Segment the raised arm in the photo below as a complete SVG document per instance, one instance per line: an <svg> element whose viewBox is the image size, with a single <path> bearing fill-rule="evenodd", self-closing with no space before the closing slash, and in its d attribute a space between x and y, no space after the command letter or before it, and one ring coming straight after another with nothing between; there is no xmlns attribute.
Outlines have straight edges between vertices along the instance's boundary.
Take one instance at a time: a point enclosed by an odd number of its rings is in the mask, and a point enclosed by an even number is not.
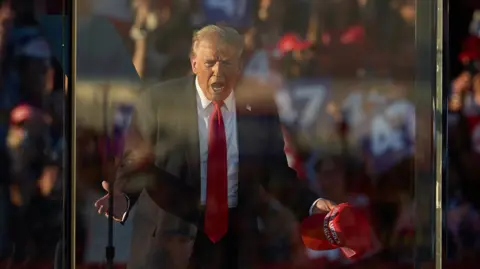
<svg viewBox="0 0 480 269"><path fill-rule="evenodd" d="M115 169L110 170L117 172L110 178L115 178L114 191L120 202L115 204L116 219L122 222L126 221L129 211L137 201L142 191L146 191L152 200L162 209L186 219L190 219L193 200L187 197L196 197L194 188L186 184L184 180L179 179L180 175L172 175L165 166L170 158L174 158L183 150L181 145L185 144L184 138L175 127L178 113L178 107L172 105L176 90L183 84L174 81L167 84L160 84L141 93L136 101L135 110L130 127L127 132L123 156L116 161ZM107 213L108 200L106 195L96 202L100 214ZM117 204L120 208L123 202L123 208L117 210ZM100 211L100 206L104 207Z"/></svg>
<svg viewBox="0 0 480 269"><path fill-rule="evenodd" d="M155 113L149 100L150 90L144 90L138 97L134 103L135 107L131 123L126 132L124 153L110 162L111 167L104 167L111 173L108 177L102 184L105 190L109 192L109 184L114 183L114 194L115 198L114 217L117 221L123 222L127 219L129 210L133 207L145 186L147 180L152 179L152 172L149 171L153 161L153 144L152 139L155 135L155 127L156 123L154 117ZM100 215L108 213L108 205L109 193L99 199L95 204Z"/></svg>
<svg viewBox="0 0 480 269"><path fill-rule="evenodd" d="M291 210L300 221L311 214L328 211L333 207L334 203L324 199L319 198L317 194L310 189L307 181L298 179L295 171L289 167L284 150L284 141L281 129L281 124L277 115L271 117L270 126L270 147L269 166L270 175L268 187L269 194L271 194L284 205Z"/></svg>

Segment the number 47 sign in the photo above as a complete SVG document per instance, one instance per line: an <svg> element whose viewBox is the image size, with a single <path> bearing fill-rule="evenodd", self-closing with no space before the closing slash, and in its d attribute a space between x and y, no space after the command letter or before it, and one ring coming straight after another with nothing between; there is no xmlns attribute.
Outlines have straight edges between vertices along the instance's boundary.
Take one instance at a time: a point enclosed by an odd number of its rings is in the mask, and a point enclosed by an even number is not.
<svg viewBox="0 0 480 269"><path fill-rule="evenodd" d="M303 129L308 129L314 126L321 112L327 98L328 89L324 82L319 80L299 80L291 83L289 88L278 92L276 98L280 116L284 124Z"/></svg>

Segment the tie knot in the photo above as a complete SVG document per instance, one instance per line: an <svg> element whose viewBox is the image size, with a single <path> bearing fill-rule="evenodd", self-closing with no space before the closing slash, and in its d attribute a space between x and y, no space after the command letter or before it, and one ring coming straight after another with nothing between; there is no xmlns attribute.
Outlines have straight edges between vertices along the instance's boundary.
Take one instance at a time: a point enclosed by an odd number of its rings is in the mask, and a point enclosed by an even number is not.
<svg viewBox="0 0 480 269"><path fill-rule="evenodd" d="M212 101L212 102L214 105L216 109L222 109L220 108L224 105L224 101L222 100L214 100L216 101Z"/></svg>

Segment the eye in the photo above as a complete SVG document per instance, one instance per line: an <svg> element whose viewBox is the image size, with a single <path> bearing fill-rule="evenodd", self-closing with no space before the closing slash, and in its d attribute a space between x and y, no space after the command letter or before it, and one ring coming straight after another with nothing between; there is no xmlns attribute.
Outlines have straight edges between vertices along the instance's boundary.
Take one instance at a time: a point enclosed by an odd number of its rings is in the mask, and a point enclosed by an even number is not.
<svg viewBox="0 0 480 269"><path fill-rule="evenodd" d="M213 67L215 65L216 61L214 60L207 60L205 63L206 66L209 67Z"/></svg>

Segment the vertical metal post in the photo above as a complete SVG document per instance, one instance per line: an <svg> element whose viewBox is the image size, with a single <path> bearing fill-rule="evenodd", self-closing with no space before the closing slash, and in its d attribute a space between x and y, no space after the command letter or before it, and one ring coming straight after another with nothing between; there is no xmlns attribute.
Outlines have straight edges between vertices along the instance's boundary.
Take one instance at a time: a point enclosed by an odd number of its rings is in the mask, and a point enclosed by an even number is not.
<svg viewBox="0 0 480 269"><path fill-rule="evenodd" d="M61 250L63 269L75 268L75 254L76 208L76 135L76 116L75 101L76 67L76 23L77 19L76 12L76 0L64 2L64 12L65 18L64 22L66 27L70 27L70 36L63 36L69 40L69 46L64 46L64 56L71 58L69 72L67 70L68 83L64 120L65 151L64 154L63 195L63 222Z"/></svg>
<svg viewBox="0 0 480 269"><path fill-rule="evenodd" d="M435 128L434 132L435 150L435 269L442 269L443 247L443 193L444 171L446 144L445 145L446 137L445 112L446 112L444 100L444 90L443 83L444 79L443 68L444 64L443 57L443 52L444 38L443 34L444 14L444 0L436 0L436 28L436 81L434 109L434 123Z"/></svg>
<svg viewBox="0 0 480 269"><path fill-rule="evenodd" d="M436 92L437 80L437 31L437 0L416 0L416 22L415 29L416 65L415 88L413 97L416 109L416 143L415 166L415 193L414 197L415 209L415 229L416 233L414 255L414 268L421 268L435 261L436 253L436 217L437 208L436 199L442 197L437 197L437 191L442 185L437 185L437 156L436 152L438 139L436 132L438 126L437 119L438 115L437 110Z"/></svg>
<svg viewBox="0 0 480 269"><path fill-rule="evenodd" d="M110 183L108 192L111 194L108 201L109 205L108 214L108 225L107 229L108 233L106 250L105 255L108 269L113 269L114 265L114 259L115 251L113 243L113 227L114 223L113 219L114 211L113 212L114 204L114 189L113 191L114 186L113 181L108 178L112 171L108 171L111 169L110 163L113 159L112 144L113 139L110 135L109 128L109 120L108 122L109 114L109 99L110 85L107 83L103 89L103 122L104 126L105 150L104 154L106 155L104 159L104 165L105 177Z"/></svg>

